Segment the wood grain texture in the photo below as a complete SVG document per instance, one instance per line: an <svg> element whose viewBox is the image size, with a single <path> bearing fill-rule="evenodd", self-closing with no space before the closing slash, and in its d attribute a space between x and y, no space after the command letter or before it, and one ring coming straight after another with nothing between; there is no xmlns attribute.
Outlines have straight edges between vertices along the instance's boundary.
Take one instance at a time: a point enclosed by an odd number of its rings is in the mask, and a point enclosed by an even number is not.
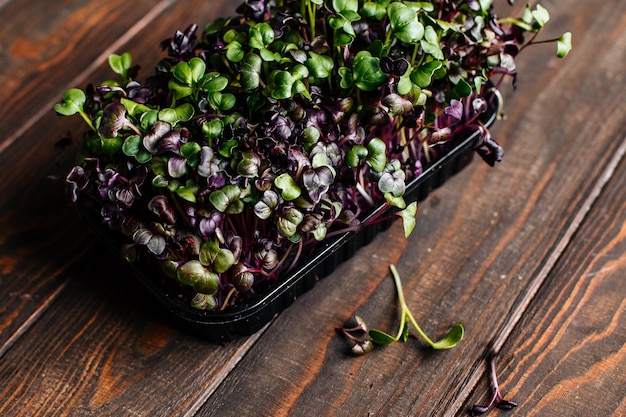
<svg viewBox="0 0 626 417"><path fill-rule="evenodd" d="M68 278L67 269L81 257L92 244L93 237L65 200L63 178L71 165L76 149L76 141L68 148L59 148L56 143L70 131L78 137L84 128L79 118L59 118L52 110L53 103L59 100L67 86L84 86L90 81L99 82L111 77L103 53L111 46L96 39L89 42L98 50L96 56L101 56L100 62L95 63L89 74L78 80L75 71L57 71L62 79L49 81L46 87L52 90L49 101L37 101L39 107L27 100L19 101L19 114L33 114L33 124L21 130L17 140L0 145L0 165L2 173L0 209L0 297L0 354L7 348L4 343L11 344L24 325L32 322ZM95 28L77 30L106 32L105 27L113 26L119 29L118 38L123 36L125 30L135 32L132 39L118 45L117 53L131 51L135 63L141 63L145 69L151 69L162 56L158 44L177 30L197 21L211 21L218 16L232 13L232 5L217 2L191 6L193 2L179 1L176 7L169 3L150 3L161 11L137 27L137 21L142 15L110 11L115 17L115 24L103 17ZM34 5L30 8L16 8L13 16L15 21L23 22L22 32L29 33L39 30L39 19L28 20L32 10L47 10L41 5ZM87 2L80 7L74 4L61 8L64 14L83 13L92 11L107 15L105 10ZM68 40L64 47L71 49L69 53L77 56L76 65L83 69L93 64L73 49L73 41ZM22 63L20 67L10 66L2 69L0 77L10 77L11 73L26 70L28 65ZM0 11L8 14L10 4ZM3 116L2 124L12 120Z"/></svg>
<svg viewBox="0 0 626 417"><path fill-rule="evenodd" d="M121 416L443 416L466 415L466 405L483 400L488 387L483 375L487 348L503 349L498 361L504 390L523 405L514 415L576 416L596 410L617 416L626 411L623 376L624 308L624 163L613 173L605 167L625 147L626 87L621 70L626 59L626 4L621 0L582 2L570 0L544 2L553 15L546 38L570 29L574 34L574 51L565 61L552 60L553 45L536 47L519 57L519 91L503 88L508 119L498 123L492 133L506 148L505 160L493 170L477 161L422 203L416 229L408 241L402 237L401 224L394 224L255 336L223 345L209 344L180 332L135 283L127 284L128 274L120 264L108 262L103 251L63 199L63 176L70 164L74 145L60 152L54 145L69 129L80 132L81 121L57 118L49 109L67 87L109 78L104 61L108 52L130 51L147 72L161 56L155 54L157 42L193 22L205 23L220 15L230 15L236 4L224 1L100 2L50 2L25 0L33 7L21 9L15 1L0 6L0 16L11 10L12 26L0 28L0 61L10 49L16 61L0 67L0 81L17 77L21 82L7 85L8 97L17 97L6 110L13 119L0 119L0 196L0 415ZM452 351L434 353L417 340L386 347L361 358L350 357L334 329L356 311L373 327L389 330L396 324L395 292L387 268L392 262L398 266L411 309L428 334L440 337L457 320L466 325L466 339ZM35 116L17 132L3 133L9 120L21 121L26 109ZM53 56L69 56L84 48L73 67L54 62ZM37 84L45 84L40 101L29 99ZM46 10L53 18L30 17L31 10ZM33 68L53 68L49 79ZM27 40L32 47L6 47ZM77 19L92 12L102 19ZM63 39L65 43L45 44L52 39ZM566 399L566 409L557 408Z"/></svg>
<svg viewBox="0 0 626 417"><path fill-rule="evenodd" d="M586 211L589 200L604 173L604 166L622 143L625 114L623 95L626 91L616 63L625 59L622 25L624 5L615 2L603 5L570 1L551 5L555 33L571 29L579 40L568 62L550 61L552 50L537 49L520 60L519 92L505 94L509 117L495 128L494 133L508 151L504 162L494 170L477 164L448 183L422 206L417 227L397 265L405 282L405 291L427 331L441 336L448 324L461 320L467 327L466 341L451 351L435 355L418 348L419 344L389 347L360 360L345 359L335 342L328 339L328 329L318 325L327 317L337 316L336 325L345 317L346 311L326 303L326 298L341 299L358 290L363 278L359 272L342 271L341 277L354 284L340 287L337 294L315 288L310 307L279 317L263 338L282 341L265 347L262 339L207 404L199 415L248 414L250 404L264 403L261 415L305 415L314 408L317 415L453 415L464 412L463 400L482 374L486 348L509 335L515 322L509 319L518 306L526 307L546 277L546 265L553 264L571 240L578 213ZM370 297L358 299L353 308L369 321L390 329L393 312L389 307L394 291L387 279ZM321 352L302 361L284 363L299 346L312 346L308 352ZM280 325L284 319L299 323L287 331ZM353 267L372 260L360 257L349 263ZM603 68L602 82L594 81L598 68ZM249 401L241 402L237 394L244 392ZM590 83L574 84L573 79L585 79ZM536 64L547 60L551 68ZM592 55L596 66L588 65Z"/></svg>
<svg viewBox="0 0 626 417"><path fill-rule="evenodd" d="M621 164L588 215L588 220L576 234L586 237L568 248L505 344L499 359L501 383L507 397L521 403L515 415L532 416L559 415L576 417L593 415L602 416L624 416L626 401L626 203L626 161L622 160ZM486 401L484 397L474 402Z"/></svg>
<svg viewBox="0 0 626 417"><path fill-rule="evenodd" d="M121 0L102 2L76 2L64 1L52 2L43 8L38 0L28 0L9 3L0 9L0 20L4 23L0 29L2 70L0 74L0 112L3 116L0 122L0 149L7 146L19 137L25 128L32 126L38 116L47 109L44 105L58 100L59 91L74 86L67 83L81 77L82 73L95 62L104 58L103 53L109 46L118 43L128 29L152 13L151 9L161 9L168 3L143 1L130 2ZM122 19L127 24L119 24Z"/></svg>

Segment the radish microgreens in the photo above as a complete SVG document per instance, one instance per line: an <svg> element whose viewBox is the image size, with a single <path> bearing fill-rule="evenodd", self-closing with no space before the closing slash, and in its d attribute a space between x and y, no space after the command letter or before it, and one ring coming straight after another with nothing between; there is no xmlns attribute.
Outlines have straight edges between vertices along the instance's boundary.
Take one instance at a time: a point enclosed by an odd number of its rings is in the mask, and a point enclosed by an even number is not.
<svg viewBox="0 0 626 417"><path fill-rule="evenodd" d="M496 18L491 1L440 0L428 2L389 0L246 0L237 10L237 17L218 19L200 30L194 23L160 44L168 52L143 83L137 78L139 68L128 53L110 55L108 62L116 78L83 89L70 88L54 108L59 115L80 115L89 127L76 165L67 176L70 197L119 234L126 259L154 263L180 287L180 298L199 309L224 309L256 299L323 243L337 234L388 218L389 210L400 216L407 236L415 225L417 203L405 201L406 185L453 148L459 139L478 131L477 153L492 166L504 153L481 120L501 81L518 76L513 58L528 45L542 43L537 36L550 17L544 7L528 8L521 18ZM404 337L408 323L422 333L403 303L402 326L396 337L374 332L374 339L394 341ZM453 327L451 335L430 345L447 349L462 335L461 327ZM556 40L559 57L569 52L571 37L568 33ZM361 221L379 205L384 207L367 221Z"/></svg>

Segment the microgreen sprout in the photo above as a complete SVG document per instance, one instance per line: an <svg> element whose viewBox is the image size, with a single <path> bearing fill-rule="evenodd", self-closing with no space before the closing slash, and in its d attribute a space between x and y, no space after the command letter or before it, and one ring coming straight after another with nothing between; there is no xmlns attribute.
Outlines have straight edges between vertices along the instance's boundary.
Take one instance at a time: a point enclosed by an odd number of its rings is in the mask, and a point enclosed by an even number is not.
<svg viewBox="0 0 626 417"><path fill-rule="evenodd" d="M504 399L498 385L495 363L495 354L490 354L488 359L490 380L492 387L492 395L489 401L486 405L479 405L477 404L472 406L469 411L471 416L476 416L484 414L489 411L490 408L495 405L495 407L504 410L511 410L519 406L515 402Z"/></svg>
<svg viewBox="0 0 626 417"><path fill-rule="evenodd" d="M434 349L440 350L454 347L462 340L464 333L464 329L461 323L454 324L447 334L442 338L436 342L430 339L421 328L414 317L407 304L404 295L401 280L395 265L390 265L390 270L396 287L400 312L400 320L398 330L395 336L389 334L377 329L371 329L368 334L374 343L381 345L393 343L401 340L407 342L409 335L409 324L411 324L420 337L429 345Z"/></svg>
<svg viewBox="0 0 626 417"><path fill-rule="evenodd" d="M500 82L518 75L513 59L528 45L546 42L535 38L550 17L544 7L528 8L520 19L497 19L491 1L441 0L426 2L395 0L244 0L234 17L219 19L201 29L194 23L160 44L167 53L144 81L137 80L138 70L129 53L113 54L107 60L115 78L84 89L70 88L54 108L60 115L80 115L88 127L76 165L67 176L70 198L117 234L127 259L159 267L180 289L180 298L197 308L220 310L258 298L329 238L396 216L401 217L407 237L415 225L416 203L407 199L407 185L454 148L461 139L478 132L475 150L491 166L502 159L503 151L484 124L487 110L494 104ZM434 343L424 336L402 301L402 324L410 325L435 348L447 348L460 339L462 328L457 326L442 340ZM565 56L571 45L571 34L555 40L559 56ZM391 341L403 337L403 326Z"/></svg>
<svg viewBox="0 0 626 417"><path fill-rule="evenodd" d="M400 277L396 267L392 264L390 268L398 297L398 302L400 310L400 318L398 330L395 336L378 329L371 329L368 331L366 324L360 317L356 316L350 320L337 330L341 332L351 343L351 353L360 355L370 351L372 347L370 343L378 345L386 345L400 341L406 342L410 334L410 326L411 324L419 336L432 348L438 350L450 349L457 345L462 339L464 334L464 329L461 323L455 323L445 336L438 341L434 341L426 335L417 322L409 308L406 302Z"/></svg>

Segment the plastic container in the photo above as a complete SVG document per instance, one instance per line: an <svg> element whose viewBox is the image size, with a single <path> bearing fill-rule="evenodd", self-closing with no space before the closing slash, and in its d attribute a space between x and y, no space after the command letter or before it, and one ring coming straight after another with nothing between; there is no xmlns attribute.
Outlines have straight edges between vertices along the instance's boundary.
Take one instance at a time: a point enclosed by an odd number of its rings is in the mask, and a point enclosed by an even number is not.
<svg viewBox="0 0 626 417"><path fill-rule="evenodd" d="M232 307L224 311L206 311L193 308L179 297L178 284L151 265L126 264L149 291L174 317L179 325L186 330L200 337L215 341L225 341L252 334L259 330L294 302L300 295L314 287L318 280L327 276L342 262L353 256L358 249L371 242L378 233L388 228L393 220L390 220L362 228L357 232L347 232L318 247L311 256L302 262L282 279L273 284L268 290L253 302ZM422 174L408 183L404 198L408 202L424 200L432 190L444 184L446 180L469 164L473 158L474 150L480 139L479 132L475 132L461 140L448 152L431 165L425 168ZM83 216L101 238L115 252L119 252L115 234L101 224L84 210L80 210ZM498 97L494 94L487 112L483 115L482 122L486 127L490 125L497 119ZM377 214L381 207L371 213L366 219Z"/></svg>

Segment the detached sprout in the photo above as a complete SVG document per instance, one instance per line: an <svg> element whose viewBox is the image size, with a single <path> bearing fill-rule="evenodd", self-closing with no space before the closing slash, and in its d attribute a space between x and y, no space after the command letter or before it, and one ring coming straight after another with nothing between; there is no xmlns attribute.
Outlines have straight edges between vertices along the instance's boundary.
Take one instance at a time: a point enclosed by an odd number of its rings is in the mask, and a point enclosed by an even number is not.
<svg viewBox="0 0 626 417"><path fill-rule="evenodd" d="M345 335L352 344L352 350L358 345L356 353L361 354L360 350L366 342L371 342L377 345L385 345L401 341L406 342L410 334L410 324L417 333L431 348L438 350L450 349L457 345L463 338L464 334L464 327L459 323L454 324L445 336L436 342L427 336L418 324L410 310L405 300L401 281L397 270L394 265L390 265L390 270L392 274L398 297L398 301L400 309L400 320L397 332L394 336L381 330L373 329L368 330L363 320L359 318L354 326L351 321L338 329L338 331Z"/></svg>

